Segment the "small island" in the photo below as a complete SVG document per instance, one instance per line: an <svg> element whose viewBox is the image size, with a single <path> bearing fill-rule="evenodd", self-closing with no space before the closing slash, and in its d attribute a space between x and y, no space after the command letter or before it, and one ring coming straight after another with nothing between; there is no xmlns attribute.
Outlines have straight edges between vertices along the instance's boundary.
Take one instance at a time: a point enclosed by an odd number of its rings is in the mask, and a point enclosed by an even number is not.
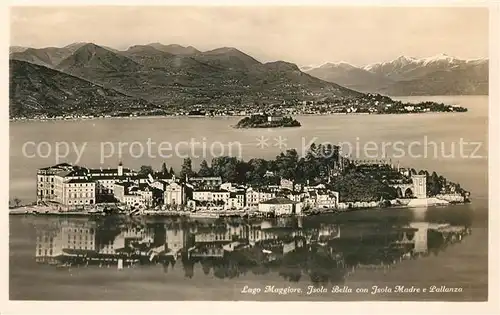
<svg viewBox="0 0 500 315"><path fill-rule="evenodd" d="M265 128L288 127L299 127L301 126L300 122L296 120L289 116L274 115L260 114L256 114L244 118L239 121L235 127L236 128Z"/></svg>

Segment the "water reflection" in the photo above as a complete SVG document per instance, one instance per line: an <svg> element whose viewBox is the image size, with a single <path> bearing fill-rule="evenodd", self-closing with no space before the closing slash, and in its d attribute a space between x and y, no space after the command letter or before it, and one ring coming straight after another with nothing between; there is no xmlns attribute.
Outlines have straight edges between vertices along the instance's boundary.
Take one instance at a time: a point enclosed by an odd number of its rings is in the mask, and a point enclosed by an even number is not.
<svg viewBox="0 0 500 315"><path fill-rule="evenodd" d="M74 268L118 268L125 272L130 268L161 264L167 274L179 264L186 278L192 278L195 272L214 279L234 278L250 272L255 275L277 274L288 281L295 282L304 280L317 284L342 284L347 277L359 268L385 268L406 259L412 259L431 254L439 254L449 245L460 241L470 233L471 216L470 211L454 212L439 210L429 210L422 214L406 210L396 211L374 211L305 218L282 218L270 220L218 219L194 220L182 218L123 217L46 219L43 224L36 224L37 237L35 258L37 262L63 269Z"/></svg>

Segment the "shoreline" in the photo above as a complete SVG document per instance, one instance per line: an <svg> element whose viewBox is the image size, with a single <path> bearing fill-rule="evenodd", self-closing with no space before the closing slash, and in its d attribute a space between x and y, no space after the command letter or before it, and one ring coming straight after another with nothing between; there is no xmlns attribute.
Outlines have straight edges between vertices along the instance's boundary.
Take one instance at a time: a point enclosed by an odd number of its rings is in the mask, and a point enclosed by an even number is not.
<svg viewBox="0 0 500 315"><path fill-rule="evenodd" d="M127 119L131 120L140 119L155 119L168 118L166 119L181 118L206 119L229 118L245 117L249 115L241 115L238 114L234 115L209 115L205 116L195 115L154 115L132 116L113 116L107 117L63 118L26 118L22 119L18 118L9 118L9 122L42 122L65 121L83 121L106 120ZM361 115L392 115L396 116L405 115L418 115L441 114L462 114L467 112L426 111L428 112L391 113L356 113L358 112L350 113L306 113L294 114L295 118L301 116L305 117L309 116L313 117L320 116L330 116ZM249 128L236 128L239 129L252 129L251 127Z"/></svg>
<svg viewBox="0 0 500 315"><path fill-rule="evenodd" d="M133 217L187 217L195 219L198 218L211 218L215 219L229 217L236 217L245 218L260 217L264 218L269 217L266 213L259 212L256 210L245 210L209 211L199 211L195 212L187 211L166 211L146 210L139 213L117 213L107 214L103 212L75 211L50 211L46 210L38 211L34 209L26 209L27 206L17 208L9 209L9 215L44 216L50 216L65 217L69 216L88 217L128 216ZM273 214L272 217L308 217L320 215L350 213L348 212L377 210L384 209L419 209L433 207L441 207L471 203L466 201L460 202L448 202L443 200L436 202L437 198L433 197L422 199L401 199L409 201L405 204L399 203L395 203L385 207L381 206L340 209L313 209L301 214L279 215L277 216Z"/></svg>

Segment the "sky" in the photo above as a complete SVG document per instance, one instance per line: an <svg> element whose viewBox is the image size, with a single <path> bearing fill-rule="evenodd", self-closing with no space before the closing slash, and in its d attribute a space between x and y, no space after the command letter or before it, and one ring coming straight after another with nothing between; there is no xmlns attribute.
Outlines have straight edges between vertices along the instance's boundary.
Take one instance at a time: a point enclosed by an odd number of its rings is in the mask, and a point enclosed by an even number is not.
<svg viewBox="0 0 500 315"><path fill-rule="evenodd" d="M73 7L11 7L10 14L11 46L47 47L51 46L60 47L76 42L90 42L125 50L128 46L156 42L170 44L191 45L203 51L221 47L235 47L263 62L281 60L295 63L301 66L343 61L360 66L376 62L392 60L402 55L423 58L443 53L465 59L488 58L488 8L453 7L320 7L316 6L302 7L151 7L103 6Z"/></svg>

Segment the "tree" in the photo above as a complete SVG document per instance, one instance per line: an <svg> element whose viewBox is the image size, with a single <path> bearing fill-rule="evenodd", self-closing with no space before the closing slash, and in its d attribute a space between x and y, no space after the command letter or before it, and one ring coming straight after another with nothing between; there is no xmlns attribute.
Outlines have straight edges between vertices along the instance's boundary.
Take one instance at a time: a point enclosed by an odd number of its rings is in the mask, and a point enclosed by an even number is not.
<svg viewBox="0 0 500 315"><path fill-rule="evenodd" d="M211 176L212 175L212 171L208 165L207 161L205 160L203 160L200 165L200 171L199 169L198 175L203 177L207 176Z"/></svg>
<svg viewBox="0 0 500 315"><path fill-rule="evenodd" d="M145 175L152 174L154 172L152 167L147 165L142 165L140 168L139 172L137 173L140 175L147 176Z"/></svg>
<svg viewBox="0 0 500 315"><path fill-rule="evenodd" d="M264 177L268 168L268 161L260 158L255 158L250 160L246 163L247 169L244 179L245 182L251 185L265 185L265 179Z"/></svg>
<svg viewBox="0 0 500 315"><path fill-rule="evenodd" d="M172 167L170 167L169 172L169 174L173 176L174 174L175 176L175 172Z"/></svg>
<svg viewBox="0 0 500 315"><path fill-rule="evenodd" d="M185 158L181 167L180 175L181 179L185 179L187 175L187 177L191 177L193 174L192 166L192 162L190 158L188 157L189 158Z"/></svg>
<svg viewBox="0 0 500 315"><path fill-rule="evenodd" d="M443 187L440 181L439 177L436 172L432 172L432 173L427 179L427 190L430 196L432 196L436 195L440 193Z"/></svg>
<svg viewBox="0 0 500 315"><path fill-rule="evenodd" d="M17 197L16 196L13 200L14 203L16 207L20 207L19 206L21 202L21 199L20 199Z"/></svg>
<svg viewBox="0 0 500 315"><path fill-rule="evenodd" d="M279 176L283 178L289 179L293 179L296 177L296 173L299 159L297 151L294 149L289 149L284 153L280 153L276 158L276 164Z"/></svg>
<svg viewBox="0 0 500 315"><path fill-rule="evenodd" d="M238 173L238 166L239 162L237 158L235 157L222 156L212 159L212 164L211 162L212 167L212 171L214 176L219 176L226 182L237 182L239 178L245 178L245 173L241 174Z"/></svg>
<svg viewBox="0 0 500 315"><path fill-rule="evenodd" d="M381 199L388 200L396 198L398 194L395 188L389 186L375 179L356 172L352 172L341 176L337 178L332 188L340 193L341 200L348 201L377 201Z"/></svg>
<svg viewBox="0 0 500 315"><path fill-rule="evenodd" d="M165 162L164 161L161 168L161 172L163 175L167 175L168 173L168 171L167 166Z"/></svg>

